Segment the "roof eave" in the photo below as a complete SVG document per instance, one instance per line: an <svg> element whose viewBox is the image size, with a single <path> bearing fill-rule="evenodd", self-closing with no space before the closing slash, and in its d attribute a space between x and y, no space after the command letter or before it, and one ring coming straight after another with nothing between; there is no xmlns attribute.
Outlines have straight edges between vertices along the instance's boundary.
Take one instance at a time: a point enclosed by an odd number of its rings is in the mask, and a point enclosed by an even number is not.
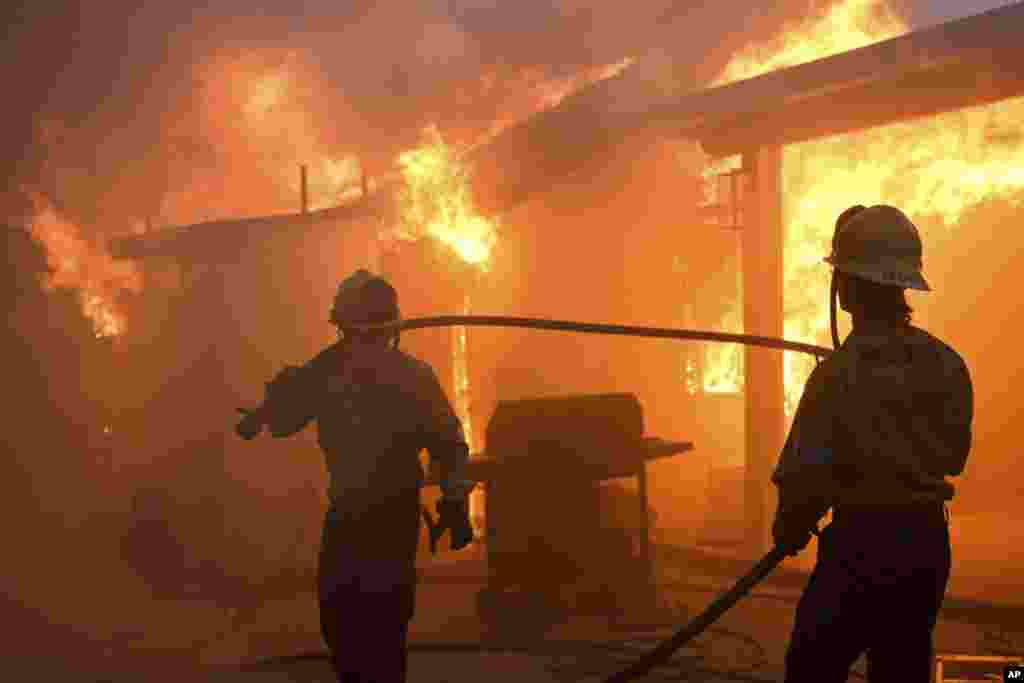
<svg viewBox="0 0 1024 683"><path fill-rule="evenodd" d="M761 145L792 143L990 102L1024 93L1024 1L823 59L680 97L635 118L631 127L654 127L699 140L710 155L727 157Z"/></svg>

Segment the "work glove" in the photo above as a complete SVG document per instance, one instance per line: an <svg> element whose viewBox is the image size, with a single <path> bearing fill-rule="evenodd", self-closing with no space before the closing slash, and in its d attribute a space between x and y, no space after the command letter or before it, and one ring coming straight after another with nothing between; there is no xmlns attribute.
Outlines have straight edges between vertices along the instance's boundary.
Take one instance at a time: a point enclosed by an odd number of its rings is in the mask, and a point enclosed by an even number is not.
<svg viewBox="0 0 1024 683"><path fill-rule="evenodd" d="M287 400L289 394L294 392L297 382L302 376L302 370L299 366L286 365L265 385L266 397L267 401L283 400Z"/></svg>
<svg viewBox="0 0 1024 683"><path fill-rule="evenodd" d="M785 552L786 556L794 557L806 548L813 534L812 529L805 524L795 524L784 516L777 516L772 529L774 542L776 546Z"/></svg>
<svg viewBox="0 0 1024 683"><path fill-rule="evenodd" d="M437 504L436 508L439 519L439 527L443 530L447 529L451 535L451 542L450 546L452 550L460 550L469 545L473 539L473 530L470 522L467 498L455 499L442 498Z"/></svg>
<svg viewBox="0 0 1024 683"><path fill-rule="evenodd" d="M792 492L780 488L780 500L772 530L775 545L784 551L787 556L795 556L809 545L811 536L817 533L817 524L830 506L829 500L818 496L811 495L797 501L791 501Z"/></svg>
<svg viewBox="0 0 1024 683"><path fill-rule="evenodd" d="M261 434L264 428L264 423L262 417L256 411L238 407L238 411L243 417L236 426L235 430L238 436L246 440L250 440Z"/></svg>

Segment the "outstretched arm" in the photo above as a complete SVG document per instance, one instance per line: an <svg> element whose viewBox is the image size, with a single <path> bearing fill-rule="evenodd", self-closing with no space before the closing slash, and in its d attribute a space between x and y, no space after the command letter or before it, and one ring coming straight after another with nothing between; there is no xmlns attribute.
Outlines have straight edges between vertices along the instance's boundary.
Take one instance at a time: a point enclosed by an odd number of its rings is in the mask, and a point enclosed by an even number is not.
<svg viewBox="0 0 1024 683"><path fill-rule="evenodd" d="M312 362L302 366L285 366L266 386L265 400L254 410L238 409L244 416L235 428L238 435L245 439L252 439L267 428L276 439L290 436L302 430L315 416L316 373Z"/></svg>

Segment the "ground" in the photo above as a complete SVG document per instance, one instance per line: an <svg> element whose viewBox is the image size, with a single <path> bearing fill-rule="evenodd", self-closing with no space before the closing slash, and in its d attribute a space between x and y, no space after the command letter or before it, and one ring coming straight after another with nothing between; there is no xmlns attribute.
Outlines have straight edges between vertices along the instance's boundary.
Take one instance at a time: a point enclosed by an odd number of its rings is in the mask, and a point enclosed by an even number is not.
<svg viewBox="0 0 1024 683"><path fill-rule="evenodd" d="M653 610L636 610L617 619L577 617L543 632L528 625L518 634L496 643L483 638L475 600L487 567L479 549L443 554L422 564L416 616L412 625L409 683L511 682L598 681L632 661L700 611L753 563L723 552L694 549L670 550L666 545L657 552L661 607ZM193 680L214 683L314 683L333 680L317 632L316 596L309 592L234 608L176 602L156 627L124 631L107 644L104 674L46 676L38 668L12 680L108 681L116 683ZM672 663L644 681L781 681L783 657L796 604L815 550L811 547L804 558L789 561L703 635L676 655ZM998 573L996 557L991 565L980 564L954 581L934 636L937 652L968 654L1024 653L1024 591L1011 583L1021 577L995 577L1003 599L986 601L977 597L993 590L985 572ZM863 662L856 664L850 681L863 680Z"/></svg>
<svg viewBox="0 0 1024 683"><path fill-rule="evenodd" d="M412 624L409 683L537 681L598 681L629 663L689 620L752 566L753 561L722 549L701 549L684 543L659 546L656 559L661 609L635 609L618 619L577 617L543 632L516 614L506 620L524 627L501 642L484 640L475 599L487 572L481 548L426 558L422 564L416 616ZM96 615L111 624L91 648L93 659L85 675L80 664L61 667L58 658L26 658L19 672L10 661L4 679L109 683L204 681L212 683L313 683L332 680L317 630L317 604L312 591L256 597L247 605L223 606L204 600L159 599L139 593L136 611L112 612L132 608L123 599L111 605L112 615ZM992 538L993 519L954 514L952 528L955 564L947 598L935 635L936 650L943 653L1024 655L1024 573L1006 570L1024 564L1021 525L1002 522L1002 542L985 544L971 539ZM800 557L789 560L707 632L677 654L672 663L644 681L781 681L784 655L796 603L815 555L813 544ZM863 662L855 665L850 681L863 680Z"/></svg>

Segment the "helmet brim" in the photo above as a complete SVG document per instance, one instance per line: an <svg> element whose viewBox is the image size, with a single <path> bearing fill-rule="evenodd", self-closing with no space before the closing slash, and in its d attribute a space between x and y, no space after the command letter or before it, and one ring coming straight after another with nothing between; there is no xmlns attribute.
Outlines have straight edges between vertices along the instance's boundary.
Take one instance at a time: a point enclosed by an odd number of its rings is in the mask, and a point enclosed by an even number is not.
<svg viewBox="0 0 1024 683"><path fill-rule="evenodd" d="M822 260L840 271L881 285L893 286L920 291L933 291L924 276L918 271L910 272L902 272L894 271L890 273L869 268L861 268L849 265L839 265L831 255Z"/></svg>

